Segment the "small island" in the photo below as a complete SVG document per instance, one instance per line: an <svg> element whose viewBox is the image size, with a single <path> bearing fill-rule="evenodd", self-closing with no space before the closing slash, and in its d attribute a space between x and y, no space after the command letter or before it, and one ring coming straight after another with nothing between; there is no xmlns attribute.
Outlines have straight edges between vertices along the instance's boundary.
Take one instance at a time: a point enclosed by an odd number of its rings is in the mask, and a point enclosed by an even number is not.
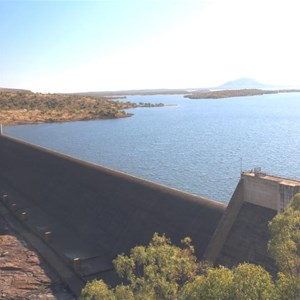
<svg viewBox="0 0 300 300"><path fill-rule="evenodd" d="M30 124L52 122L60 122L84 120L105 119L112 119L132 116L132 114L123 110L139 107L158 107L165 105L161 103L157 104L145 103L135 103L122 101L118 101L114 98L102 96L94 96L67 94L51 94L35 93L25 90L0 89L0 122L4 125Z"/></svg>
<svg viewBox="0 0 300 300"><path fill-rule="evenodd" d="M237 89L233 90L220 90L208 91L198 92L190 94L184 96L185 98L194 99L217 99L224 98L237 97L254 96L268 94L288 93L295 92L300 92L300 90L292 89L273 90L253 89Z"/></svg>

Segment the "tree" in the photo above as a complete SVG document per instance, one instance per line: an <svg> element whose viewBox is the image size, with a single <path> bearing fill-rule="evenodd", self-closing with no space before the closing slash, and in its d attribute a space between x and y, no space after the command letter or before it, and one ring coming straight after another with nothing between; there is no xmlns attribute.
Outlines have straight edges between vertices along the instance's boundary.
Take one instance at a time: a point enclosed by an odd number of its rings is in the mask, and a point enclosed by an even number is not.
<svg viewBox="0 0 300 300"><path fill-rule="evenodd" d="M274 258L279 268L284 274L292 276L300 276L300 192L294 196L291 202L290 206L282 213L275 216L273 220L269 224L269 228L271 232L271 238L268 245L270 255Z"/></svg>
<svg viewBox="0 0 300 300"><path fill-rule="evenodd" d="M87 300L103 300L101 299L110 300L114 300L115 298L113 294L113 290L112 292L105 283L101 280L94 280L92 281L87 283L85 287L82 290L80 299Z"/></svg>
<svg viewBox="0 0 300 300"><path fill-rule="evenodd" d="M239 265L234 269L233 274L233 285L234 295L233 299L246 300L267 300L272 299L273 295L274 286L272 278L268 272L261 266L247 263L244 263Z"/></svg>
<svg viewBox="0 0 300 300"><path fill-rule="evenodd" d="M177 297L185 283L194 280L200 265L194 255L194 249L189 238L185 238L182 242L184 246L183 250L179 247L172 245L170 239L155 233L148 246L137 246L132 249L128 257L123 254L119 255L113 262L116 272L129 285L120 285L113 289L109 289L103 281L93 281L87 284L83 290L81 296L82 299L105 299L119 299L117 300L144 299L173 299Z"/></svg>
<svg viewBox="0 0 300 300"><path fill-rule="evenodd" d="M194 249L189 238L185 238L182 242L185 249L172 245L170 240L164 236L154 235L148 246L137 246L132 249L129 256L120 255L113 261L116 271L120 277L129 282L129 287L137 299L173 299L179 292L185 283L194 279L199 268L196 257L194 255Z"/></svg>
<svg viewBox="0 0 300 300"><path fill-rule="evenodd" d="M201 299L212 300L220 300L233 299L233 272L229 269L221 266L217 268L211 267L207 269L206 274L201 275L196 277L194 281L185 285L179 299L186 300L197 300Z"/></svg>
<svg viewBox="0 0 300 300"><path fill-rule="evenodd" d="M253 264L244 263L239 265L232 270L221 266L217 268L209 268L205 275L199 276L192 282L186 284L179 299L184 300L231 300L235 299L242 300L265 300L272 299L274 287L272 279L268 272L260 266L253 265Z"/></svg>
<svg viewBox="0 0 300 300"><path fill-rule="evenodd" d="M148 246L137 246L132 249L129 256L119 255L113 262L117 273L128 285L123 284L111 289L102 281L95 280L87 284L81 295L81 299L132 300L162 300L166 299L189 300L260 300L300 300L300 194L296 194L290 205L284 213L278 215L270 222L271 238L269 242L269 250L281 270L275 283L270 274L261 266L245 263L239 265L231 270L222 266L214 268L205 263L199 263L194 255L194 250L190 238L186 238L182 241L184 248L180 248L171 244L170 240L164 236L154 235Z"/></svg>
<svg viewBox="0 0 300 300"><path fill-rule="evenodd" d="M129 256L119 255L113 262L117 273L128 285L123 284L111 289L102 281L95 280L87 284L83 290L81 295L81 299L133 300L162 300L166 299L195 300L203 299L208 300L226 300L237 299L241 300L262 299L271 299L270 295L274 287L271 277L262 267L249 264L242 264L233 270L223 267L214 268L207 264L203 263L199 263L194 255L194 249L189 238L183 239L184 249L172 245L170 240L164 236L154 235L148 246L137 246L132 249Z"/></svg>
<svg viewBox="0 0 300 300"><path fill-rule="evenodd" d="M273 299L276 300L292 300L290 299L296 300L300 300L300 277L298 276L293 276L281 273L278 273L278 277L273 295Z"/></svg>
<svg viewBox="0 0 300 300"><path fill-rule="evenodd" d="M300 300L300 192L293 197L293 198L288 208L282 213L277 215L269 224L269 228L271 232L271 238L268 245L270 255L274 258L281 272L277 275L276 287L274 295L274 299L287 300L289 299Z"/></svg>

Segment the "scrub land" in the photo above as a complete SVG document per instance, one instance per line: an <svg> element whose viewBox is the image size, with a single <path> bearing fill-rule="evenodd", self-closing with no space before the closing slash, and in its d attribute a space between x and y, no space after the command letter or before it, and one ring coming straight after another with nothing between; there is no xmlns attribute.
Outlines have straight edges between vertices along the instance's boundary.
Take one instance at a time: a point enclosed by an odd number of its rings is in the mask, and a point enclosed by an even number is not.
<svg viewBox="0 0 300 300"><path fill-rule="evenodd" d="M162 104L134 103L122 101L114 100L108 97L100 96L93 96L66 94L49 94L35 93L25 90L20 90L0 89L0 122L4 125L30 124L52 122L60 122L84 120L103 119L110 119L128 117L133 115L123 110L139 107L150 107L165 106Z"/></svg>

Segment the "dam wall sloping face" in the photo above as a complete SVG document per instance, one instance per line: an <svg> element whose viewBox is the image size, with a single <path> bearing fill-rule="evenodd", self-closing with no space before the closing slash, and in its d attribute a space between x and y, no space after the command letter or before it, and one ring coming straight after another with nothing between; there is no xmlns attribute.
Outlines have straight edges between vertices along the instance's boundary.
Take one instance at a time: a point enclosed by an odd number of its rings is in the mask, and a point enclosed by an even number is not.
<svg viewBox="0 0 300 300"><path fill-rule="evenodd" d="M250 188L253 184L248 187L249 182L245 176L242 176L223 216L219 223L217 228L204 254L204 258L212 262L217 266L222 265L232 268L243 262L252 263L261 265L274 275L278 270L273 259L268 255L268 242L271 236L268 227L268 223L276 216L277 211L271 208L265 207L265 200L262 196L262 205L258 205L244 200L246 199L251 201L253 198L245 196L250 190L252 194L265 192L265 195L274 191L270 187L270 183L268 180L262 187L260 191L252 190ZM276 196L274 200L276 204ZM260 178L255 179L260 181Z"/></svg>
<svg viewBox="0 0 300 300"><path fill-rule="evenodd" d="M278 270L276 267L275 262L268 254L267 245L270 238L270 233L268 229L268 222L272 220L276 215L276 211L266 207L260 206L247 202L243 202L238 214L229 232L225 242L215 263L217 265L225 265L229 267L233 267L242 262L245 262L257 264L264 266L271 274L275 275Z"/></svg>
<svg viewBox="0 0 300 300"><path fill-rule="evenodd" d="M225 205L204 199L200 197L172 189L66 156L4 136L0 136L0 190L15 195L14 201L20 211L26 211L28 216L27 224L37 232L51 231L51 246L67 260L71 260L77 256L81 259L83 266L81 270L84 276L104 272L111 269L111 260L121 253L128 253L133 246L148 243L154 232L165 233L175 244L179 244L181 239L187 236L191 237L195 246L197 256L201 258L218 223L225 209Z"/></svg>

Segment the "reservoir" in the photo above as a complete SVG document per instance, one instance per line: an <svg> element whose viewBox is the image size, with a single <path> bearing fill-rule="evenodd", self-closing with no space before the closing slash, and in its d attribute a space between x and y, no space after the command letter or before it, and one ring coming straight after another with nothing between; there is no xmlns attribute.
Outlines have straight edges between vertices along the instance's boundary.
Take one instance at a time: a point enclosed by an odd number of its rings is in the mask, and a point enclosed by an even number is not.
<svg viewBox="0 0 300 300"><path fill-rule="evenodd" d="M175 106L148 108L139 108L128 110L135 115L127 118L108 120L80 121L76 122L10 126L4 127L4 132L11 136L60 152L149 180L211 199L227 203L228 202L239 179L241 170L248 170L258 166L267 173L300 180L300 93L286 93L247 97L241 97L222 99L211 99L191 100L178 95L134 96L127 97L127 101L175 104Z"/></svg>

